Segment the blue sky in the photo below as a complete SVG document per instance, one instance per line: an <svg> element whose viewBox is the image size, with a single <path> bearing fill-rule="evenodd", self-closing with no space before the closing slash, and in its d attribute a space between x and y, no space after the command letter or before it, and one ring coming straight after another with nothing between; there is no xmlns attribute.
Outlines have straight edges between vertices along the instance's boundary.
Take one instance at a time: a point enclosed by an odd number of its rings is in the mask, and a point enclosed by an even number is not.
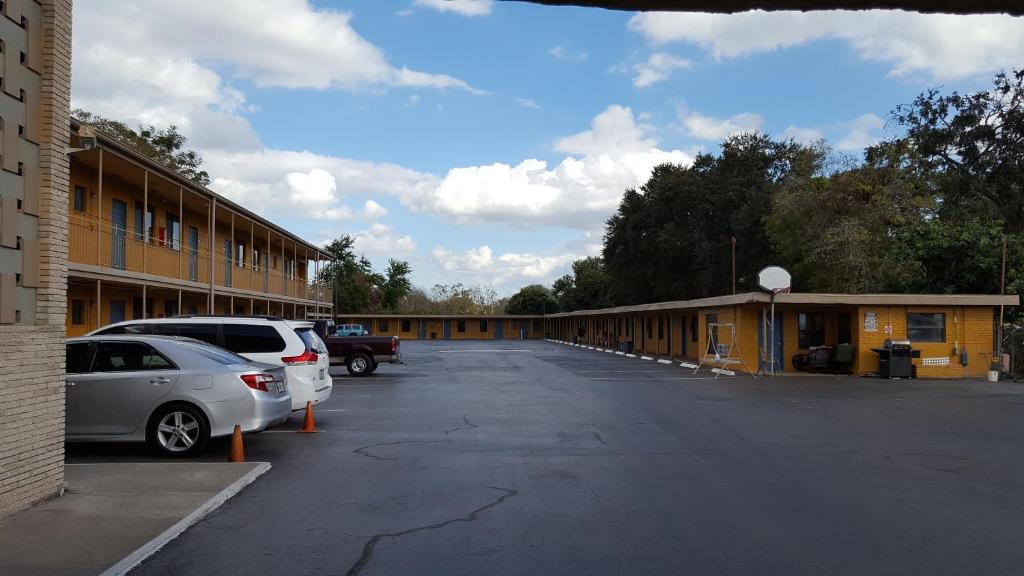
<svg viewBox="0 0 1024 576"><path fill-rule="evenodd" d="M510 2L428 0L337 2L296 0L181 2L79 0L75 5L73 105L126 121L180 126L204 157L216 190L315 242L347 233L357 236L357 246L381 266L391 257L409 260L418 286L440 283L492 284L502 295L534 282L546 283L566 272L572 260L599 251L601 230L625 188L643 183L652 165L666 161L686 163L700 150L713 150L725 135L756 129L805 141L820 137L851 153L894 132L885 125L889 110L931 86L967 91L985 88L996 71L1024 64L1024 21L1006 16L929 16L899 12L750 13L735 15L633 13Z"/></svg>

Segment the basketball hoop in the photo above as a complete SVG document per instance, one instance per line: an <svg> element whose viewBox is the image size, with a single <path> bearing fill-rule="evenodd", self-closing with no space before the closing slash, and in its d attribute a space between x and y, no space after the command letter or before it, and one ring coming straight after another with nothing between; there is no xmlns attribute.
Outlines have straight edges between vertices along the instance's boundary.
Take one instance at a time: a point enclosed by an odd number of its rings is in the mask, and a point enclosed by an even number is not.
<svg viewBox="0 0 1024 576"><path fill-rule="evenodd" d="M775 320L775 295L791 293L791 276L789 272L779 266L769 266L758 272L758 285L772 295L771 304L770 322L764 321L766 330L770 330L770 338L766 333L766 339L769 350L769 373L774 377L775 369L775 332L774 328Z"/></svg>

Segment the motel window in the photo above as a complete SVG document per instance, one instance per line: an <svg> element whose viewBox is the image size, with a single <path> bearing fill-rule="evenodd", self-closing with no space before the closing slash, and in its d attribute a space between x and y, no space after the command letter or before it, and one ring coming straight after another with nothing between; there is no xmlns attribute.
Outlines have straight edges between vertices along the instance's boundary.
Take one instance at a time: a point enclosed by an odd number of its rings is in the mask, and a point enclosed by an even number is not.
<svg viewBox="0 0 1024 576"><path fill-rule="evenodd" d="M73 299L71 309L71 323L74 325L80 325L84 324L84 301L80 299Z"/></svg>
<svg viewBox="0 0 1024 576"><path fill-rule="evenodd" d="M166 236L165 240L168 247L173 250L180 250L181 246L181 224L180 219L177 215L167 214L166 219Z"/></svg>
<svg viewBox="0 0 1024 576"><path fill-rule="evenodd" d="M664 327L663 318L659 317L658 320L657 327L658 325L658 338L659 340L664 338Z"/></svg>
<svg viewBox="0 0 1024 576"><path fill-rule="evenodd" d="M380 320L378 323L378 333L382 335L386 334L388 330L388 320Z"/></svg>
<svg viewBox="0 0 1024 576"><path fill-rule="evenodd" d="M542 321L538 320L534 320L532 330L535 332L540 332L543 328Z"/></svg>
<svg viewBox="0 0 1024 576"><path fill-rule="evenodd" d="M237 264L239 268L244 268L246 265L246 247L244 242L238 240L237 245Z"/></svg>
<svg viewBox="0 0 1024 576"><path fill-rule="evenodd" d="M690 323L691 341L695 343L698 341L698 317L695 315L691 316Z"/></svg>
<svg viewBox="0 0 1024 576"><path fill-rule="evenodd" d="M178 315L178 303L176 299L166 299L164 303L164 316L170 318Z"/></svg>
<svg viewBox="0 0 1024 576"><path fill-rule="evenodd" d="M480 320L479 325L479 331L483 333L489 332L488 331L488 321L486 320Z"/></svg>
<svg viewBox="0 0 1024 576"><path fill-rule="evenodd" d="M407 332L411 331L411 321L407 320L402 320L400 325L401 327L401 331L403 332Z"/></svg>
<svg viewBox="0 0 1024 576"><path fill-rule="evenodd" d="M261 260L260 257L260 253L258 249L254 247L252 251L252 266L254 270L260 270L260 264Z"/></svg>
<svg viewBox="0 0 1024 576"><path fill-rule="evenodd" d="M466 324L464 320L461 320L457 321L457 331L460 333L464 333L466 330Z"/></svg>
<svg viewBox="0 0 1024 576"><path fill-rule="evenodd" d="M838 316L837 328L838 334L838 344L852 344L852 337L851 314L846 312L840 312Z"/></svg>
<svg viewBox="0 0 1024 576"><path fill-rule="evenodd" d="M647 338L653 338L652 322L650 318L649 317L646 321L646 330Z"/></svg>
<svg viewBox="0 0 1024 576"><path fill-rule="evenodd" d="M912 342L945 342L945 313L907 313L907 337Z"/></svg>
<svg viewBox="0 0 1024 576"><path fill-rule="evenodd" d="M81 212L84 212L87 208L87 192L84 187L75 185L74 190L74 210Z"/></svg>
<svg viewBox="0 0 1024 576"><path fill-rule="evenodd" d="M805 349L815 346L819 346L825 344L825 319L823 313L800 313L798 316L798 348Z"/></svg>

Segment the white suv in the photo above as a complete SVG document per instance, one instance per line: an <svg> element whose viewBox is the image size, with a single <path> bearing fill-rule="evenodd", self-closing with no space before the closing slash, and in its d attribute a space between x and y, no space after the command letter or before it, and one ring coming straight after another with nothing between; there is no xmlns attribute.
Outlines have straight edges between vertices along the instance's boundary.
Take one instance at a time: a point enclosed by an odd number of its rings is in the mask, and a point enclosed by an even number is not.
<svg viewBox="0 0 1024 576"><path fill-rule="evenodd" d="M193 316L179 316L168 318L124 321L101 328L88 335L133 334L171 335L197 339L226 349L251 360L284 367L286 384L292 396L292 410L304 409L308 400L315 404L326 400L331 396L333 382L329 372L329 356L325 344L314 332L312 322L285 320L277 317Z"/></svg>

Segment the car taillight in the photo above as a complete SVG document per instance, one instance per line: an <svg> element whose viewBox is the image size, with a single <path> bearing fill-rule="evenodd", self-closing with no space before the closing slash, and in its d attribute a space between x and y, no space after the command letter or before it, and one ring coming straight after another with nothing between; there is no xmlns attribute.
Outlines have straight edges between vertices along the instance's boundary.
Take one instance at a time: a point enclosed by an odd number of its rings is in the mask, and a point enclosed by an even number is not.
<svg viewBox="0 0 1024 576"><path fill-rule="evenodd" d="M302 355L289 357L282 357L282 362L286 365L292 366L299 365L309 365L316 364L318 360L318 355L311 350L307 349L301 354Z"/></svg>
<svg viewBox="0 0 1024 576"><path fill-rule="evenodd" d="M247 386L253 389L268 392L267 384L274 382L274 377L269 374L261 373L263 374L246 374L239 376Z"/></svg>

